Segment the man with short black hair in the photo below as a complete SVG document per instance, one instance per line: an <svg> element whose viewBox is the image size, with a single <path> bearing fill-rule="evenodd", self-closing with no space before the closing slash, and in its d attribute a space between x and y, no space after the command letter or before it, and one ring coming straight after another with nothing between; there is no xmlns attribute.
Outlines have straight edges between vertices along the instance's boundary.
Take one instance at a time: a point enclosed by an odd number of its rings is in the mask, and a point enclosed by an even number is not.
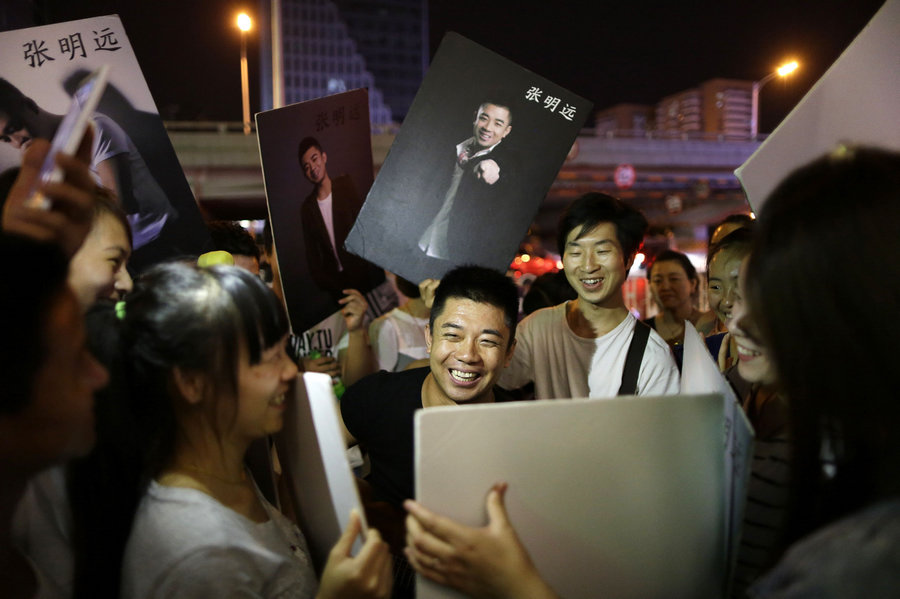
<svg viewBox="0 0 900 599"><path fill-rule="evenodd" d="M383 281L384 277L382 270L344 249L344 242L356 219L363 202L359 196L350 176L341 175L331 179L327 169L327 155L315 137L306 137L298 144L298 159L305 177L314 187L301 206L301 222L309 274L319 287L330 294L336 302L344 296L344 289L356 289L367 290Z"/></svg>
<svg viewBox="0 0 900 599"><path fill-rule="evenodd" d="M426 334L426 343L430 356L430 366L394 373L382 371L364 378L347 390L341 402L341 412L348 431L369 453L372 463L372 472L368 479L378 499L400 507L403 500L413 496L413 413L419 409L438 406L495 402L494 385L514 353L518 298L514 283L498 271L481 267L463 266L447 273L436 290Z"/></svg>
<svg viewBox="0 0 900 599"><path fill-rule="evenodd" d="M339 405L346 429L368 453L371 461L371 472L366 479L371 488L374 501L381 502L380 510L367 509L370 523L379 529L391 545L396 559L401 558L404 541L403 523L405 516L403 500L414 497L414 415L420 408L496 402L494 387L503 368L507 366L514 352L518 304L518 294L514 283L498 271L475 266L463 266L446 273L437 288L426 333L426 345L430 354L430 366L393 373L383 371L369 376L347 389ZM408 596L398 592L398 588L408 589L411 579L410 571L395 578L395 596Z"/></svg>
<svg viewBox="0 0 900 599"><path fill-rule="evenodd" d="M499 384L506 389L519 388L530 382L535 382L535 396L539 399L671 394L679 392L679 375L668 346L657 333L635 319L625 306L622 289L648 226L646 219L640 212L617 199L602 193L588 193L573 202L561 218L558 234L558 242L567 280L578 295L577 299L549 308L538 310L522 321L517 338L518 349Z"/></svg>

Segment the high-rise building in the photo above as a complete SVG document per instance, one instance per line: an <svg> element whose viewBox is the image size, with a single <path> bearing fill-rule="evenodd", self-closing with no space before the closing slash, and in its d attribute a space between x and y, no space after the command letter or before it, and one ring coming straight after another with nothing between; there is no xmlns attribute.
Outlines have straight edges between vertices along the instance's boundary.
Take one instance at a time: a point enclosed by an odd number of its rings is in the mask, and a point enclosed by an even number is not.
<svg viewBox="0 0 900 599"><path fill-rule="evenodd" d="M628 103L623 103L598 111L595 117L595 131L597 136L643 136L653 129L654 119L654 106Z"/></svg>
<svg viewBox="0 0 900 599"><path fill-rule="evenodd" d="M663 98L656 106L656 127L659 132L701 135L708 135L747 139L750 135L751 101L752 81L726 79L712 79L701 84L696 88L683 91Z"/></svg>
<svg viewBox="0 0 900 599"><path fill-rule="evenodd" d="M725 79L714 79L701 84L701 92L703 96L703 118L705 125L705 131L718 133L728 137L747 139L750 135L751 105L751 98L753 83L749 81Z"/></svg>
<svg viewBox="0 0 900 599"><path fill-rule="evenodd" d="M373 124L381 125L402 121L422 80L428 61L427 0L281 0L281 21L285 104L313 99L356 88L369 89L370 117ZM261 97L264 110L272 107L271 53L270 31L262 31ZM272 3L268 0L261 0L262 13L267 15Z"/></svg>
<svg viewBox="0 0 900 599"><path fill-rule="evenodd" d="M429 49L427 0L334 0L338 6L350 33L384 95L384 99L391 109L395 121L399 122L404 118L421 83L429 63Z"/></svg>
<svg viewBox="0 0 900 599"><path fill-rule="evenodd" d="M701 100L700 90L695 88L673 94L664 98L657 104L656 113L657 130L664 132L695 133L702 131Z"/></svg>

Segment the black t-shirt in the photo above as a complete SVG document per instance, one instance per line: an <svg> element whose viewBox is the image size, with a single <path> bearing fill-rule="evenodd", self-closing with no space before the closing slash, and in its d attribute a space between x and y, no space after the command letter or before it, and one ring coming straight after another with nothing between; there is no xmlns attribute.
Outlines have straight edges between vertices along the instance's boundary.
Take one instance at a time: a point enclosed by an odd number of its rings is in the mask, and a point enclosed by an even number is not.
<svg viewBox="0 0 900 599"><path fill-rule="evenodd" d="M414 413L422 407L421 390L425 379L430 371L429 366L395 373L383 371L367 376L348 388L340 401L342 417L348 430L368 453L371 461L371 472L367 479L372 487L375 501L385 501L399 508L405 499L414 497Z"/></svg>

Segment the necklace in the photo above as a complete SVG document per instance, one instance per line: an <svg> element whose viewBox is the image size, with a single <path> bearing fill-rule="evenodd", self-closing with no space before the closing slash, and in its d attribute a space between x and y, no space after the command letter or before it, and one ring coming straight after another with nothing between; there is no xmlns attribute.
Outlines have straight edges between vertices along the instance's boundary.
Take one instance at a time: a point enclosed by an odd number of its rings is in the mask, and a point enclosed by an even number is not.
<svg viewBox="0 0 900 599"><path fill-rule="evenodd" d="M657 331L664 340L670 344L676 342L680 339L683 339L685 329L683 320L672 323L667 322L662 318L662 314L658 314L656 318Z"/></svg>

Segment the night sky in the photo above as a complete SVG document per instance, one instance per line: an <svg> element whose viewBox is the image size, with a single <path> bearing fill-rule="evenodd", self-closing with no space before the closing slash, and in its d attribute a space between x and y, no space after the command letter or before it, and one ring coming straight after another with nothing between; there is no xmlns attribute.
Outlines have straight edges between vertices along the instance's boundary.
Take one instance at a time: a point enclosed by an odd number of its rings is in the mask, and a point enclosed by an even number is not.
<svg viewBox="0 0 900 599"><path fill-rule="evenodd" d="M771 131L856 36L882 4L881 0L788 0L664 2L643 2L636 0L573 2L563 1L457 0L431 2L429 20L432 53L446 31L455 31L593 101L597 109L623 102L654 104L663 97L717 77L752 80L765 76L786 58L796 58L802 66L789 82L771 81L761 94L761 131ZM39 0L39 18L48 23L113 13L120 15L161 113L166 117L240 121L239 36L233 18L242 8L253 14L257 1L203 0ZM251 88L258 88L258 44L251 34L249 43ZM251 89L251 111L259 110L257 90Z"/></svg>

